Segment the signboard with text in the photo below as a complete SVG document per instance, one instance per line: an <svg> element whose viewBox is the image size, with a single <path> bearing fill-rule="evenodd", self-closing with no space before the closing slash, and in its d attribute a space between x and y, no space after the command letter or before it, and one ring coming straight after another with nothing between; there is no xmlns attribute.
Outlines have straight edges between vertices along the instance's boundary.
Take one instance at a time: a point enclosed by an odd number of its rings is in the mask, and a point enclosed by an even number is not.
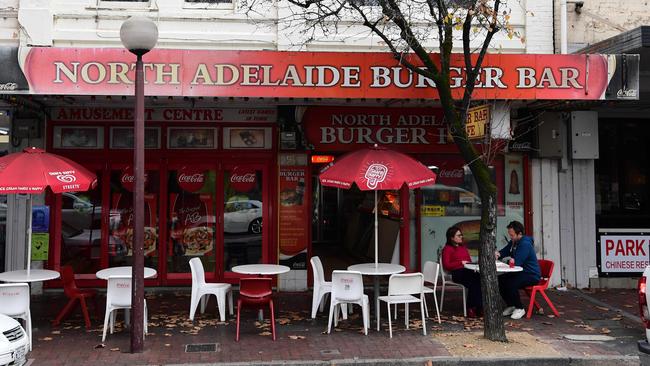
<svg viewBox="0 0 650 366"><path fill-rule="evenodd" d="M484 137L489 126L490 118L490 109L489 105L483 105L468 109L467 113L466 130L469 139L478 139Z"/></svg>
<svg viewBox="0 0 650 366"><path fill-rule="evenodd" d="M249 51L230 51L179 49L155 49L144 56L145 94L159 96L275 97L412 99L416 98L439 99L433 80L414 73L394 59L392 53ZM472 99L501 100L571 100L638 99L638 55L627 55L624 63L617 55L486 54L479 73ZM124 48L86 48L34 47L15 52L4 52L3 68L13 71L0 75L0 89L5 93L66 95L134 95L134 57ZM466 79L463 54L452 54L449 78L453 98L461 98L464 94ZM402 58L418 67L422 67L414 54L407 54ZM440 54L432 54L433 63L440 64Z"/></svg>
<svg viewBox="0 0 650 366"><path fill-rule="evenodd" d="M650 251L649 252L650 235L646 235L637 233L617 233L614 235L600 235L599 245L600 257L600 271L603 273L639 273L643 272L646 266L650 265L649 257Z"/></svg>
<svg viewBox="0 0 650 366"><path fill-rule="evenodd" d="M288 265L293 269L306 269L307 253L307 247L310 240L308 230L311 220L308 205L308 197L305 196L305 180L307 176L307 167L303 166L282 166L279 171L279 225L278 229L279 233L279 254L280 264Z"/></svg>

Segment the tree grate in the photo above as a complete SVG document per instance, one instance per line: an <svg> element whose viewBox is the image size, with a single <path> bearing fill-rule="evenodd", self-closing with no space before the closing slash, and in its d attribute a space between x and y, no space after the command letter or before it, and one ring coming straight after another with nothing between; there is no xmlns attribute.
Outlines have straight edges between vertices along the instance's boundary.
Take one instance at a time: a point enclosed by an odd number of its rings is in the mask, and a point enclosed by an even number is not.
<svg viewBox="0 0 650 366"><path fill-rule="evenodd" d="M218 351L219 348L217 343L209 343L207 344L189 344L185 345L185 352L188 353L215 352L219 352Z"/></svg>

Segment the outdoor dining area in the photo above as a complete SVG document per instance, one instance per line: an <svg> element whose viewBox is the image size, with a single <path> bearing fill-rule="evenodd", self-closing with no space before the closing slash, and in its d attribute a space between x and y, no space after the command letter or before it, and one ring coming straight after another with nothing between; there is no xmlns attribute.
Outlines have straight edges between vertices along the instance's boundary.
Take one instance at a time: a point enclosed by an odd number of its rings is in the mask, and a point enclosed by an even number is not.
<svg viewBox="0 0 650 366"><path fill-rule="evenodd" d="M382 190L413 189L435 183L436 175L430 169L406 155L375 146L347 154L323 169L319 177L323 185L348 189L355 184L359 189L375 191L374 229L375 251L374 262L358 263L326 273L320 257L312 256L309 260L313 276L313 288L310 306L303 301L292 303L292 308L299 303L305 308L298 310L307 319L312 319L330 335L344 324L355 324L366 337L371 329L388 329L388 339L393 338L394 329L402 329L393 323L402 315L405 329L421 328L423 336L427 334L427 317L440 324L446 290L455 288L462 299L462 306L452 307L449 311L467 317L466 288L446 274L439 260L425 261L421 271L408 271L403 264L378 262L378 229L376 192ZM32 350L32 317L30 283L60 279L67 302L55 308L57 312L49 322L54 329L70 322L76 308L80 308L86 331L93 331L93 317L101 322L101 343L110 342L110 336L119 328L129 327L145 337L150 334L150 323L159 327L163 318L170 315L159 305L154 313L148 300L156 300L165 289L150 289L142 299L143 311L141 324L137 323L134 307L135 265L103 268L94 273L97 279L105 281L105 288L79 288L72 267L65 265L57 271L49 269L32 269L29 261L31 244L27 243L27 268L0 273L0 313L23 320ZM277 277L290 271L290 267L274 263L243 264L232 267L231 271L239 276L234 283L207 282L203 259L195 256L187 261L191 272L191 288L176 289L173 295L185 309L182 317L191 324L205 323L206 311L214 308L217 325L235 321L233 338L237 342L249 335L252 324L268 333L274 341L278 339L278 327L289 323L284 316L277 320L278 302ZM0 191L9 194L24 194L27 199L48 189L55 193L89 190L97 183L94 174L76 163L35 148L30 148L0 159ZM541 287L532 289L528 318L533 306L540 307L534 299L536 290L546 299L555 315L559 315ZM140 275L146 280L158 276L156 268L142 267ZM522 271L522 267L498 264L498 273ZM478 264L466 263L465 268L472 271L480 271ZM34 168L12 170L12 163ZM257 316L246 318L245 309L253 310ZM552 270L552 261L549 268L545 265L546 281ZM322 323L316 318L319 311L324 314ZM105 301L103 318L99 301ZM27 233L31 232L31 221L27 221ZM293 319L303 319L301 315L293 314ZM123 311L123 321L117 318ZM294 296L304 298L302 294Z"/></svg>

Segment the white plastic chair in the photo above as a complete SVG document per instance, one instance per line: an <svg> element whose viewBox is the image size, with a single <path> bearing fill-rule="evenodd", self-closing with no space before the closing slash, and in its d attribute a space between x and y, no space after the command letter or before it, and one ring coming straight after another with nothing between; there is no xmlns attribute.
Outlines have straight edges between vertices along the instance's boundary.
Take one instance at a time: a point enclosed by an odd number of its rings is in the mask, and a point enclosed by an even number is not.
<svg viewBox="0 0 650 366"><path fill-rule="evenodd" d="M364 288L363 284L362 273L355 271L349 271L335 270L332 274L332 285L330 306L328 324L328 335L331 331L332 317L336 326L338 322L338 307L343 304L356 304L362 306L362 315L364 327L364 334L367 335L369 323L369 297L363 293Z"/></svg>
<svg viewBox="0 0 650 366"><path fill-rule="evenodd" d="M313 256L310 260L313 273L313 292L312 301L311 318L313 319L316 317L317 311L324 311L324 304L328 294L331 293L332 283L324 280L324 271L319 256Z"/></svg>
<svg viewBox="0 0 650 366"><path fill-rule="evenodd" d="M204 313L206 305L210 295L216 295L217 307L221 321L225 322L225 313L226 297L228 298L229 312L231 316L234 314L233 307L233 301L232 288L231 284L223 283L206 283L204 269L201 260L195 257L189 261L192 275L192 287L189 319L193 322L196 309L200 301L201 309L201 313Z"/></svg>
<svg viewBox="0 0 650 366"><path fill-rule="evenodd" d="M440 307L440 311L443 311L444 301L444 297L445 291L448 286L453 287L461 288L463 300L463 313L465 317L467 317L466 296L466 288L461 284L453 282L453 280L445 274L443 267L439 262L438 266L440 270L442 281L441 296Z"/></svg>
<svg viewBox="0 0 650 366"><path fill-rule="evenodd" d="M423 270L423 275L425 284L431 284L431 286L423 286L423 292L425 296L423 300L424 300L425 315L428 317L428 308L426 300L426 294L433 294L434 303L437 315L438 323L442 323L441 322L439 307L437 300L437 294L436 294L438 278L439 271L438 270L438 264L431 261L427 261L424 265Z"/></svg>
<svg viewBox="0 0 650 366"><path fill-rule="evenodd" d="M322 264L318 256L313 256L310 260L313 272L314 280L313 288L312 305L311 317L314 319L318 311L323 311L326 299L331 292L332 283L324 280L324 272ZM343 319L347 319L347 306L343 303L341 307Z"/></svg>
<svg viewBox="0 0 650 366"><path fill-rule="evenodd" d="M132 297L131 290L132 280L131 276L110 276L108 279L105 317L103 331L102 342L105 342L107 328L110 326L110 333L113 334L116 315L116 311L120 309L130 310L132 305L131 301ZM144 328L143 326L144 336L148 331L147 303L145 298L144 303Z"/></svg>
<svg viewBox="0 0 650 366"><path fill-rule="evenodd" d="M389 334L392 339L391 305L396 304L405 304L405 325L407 330L409 326L409 313L408 304L413 303L420 303L420 308L422 319L423 334L426 335L426 330L424 300L423 286L424 278L422 273L411 273L407 274L392 274L389 279L388 295L378 297L379 301L384 301L387 305L387 311L389 322ZM378 311L377 329L379 332L380 326L380 315L381 311ZM418 294L419 297L413 296Z"/></svg>
<svg viewBox="0 0 650 366"><path fill-rule="evenodd" d="M9 284L0 284L0 313L13 318L23 319L25 322L25 326L29 341L29 349L32 350L32 331L30 305L30 289L28 283L13 283Z"/></svg>

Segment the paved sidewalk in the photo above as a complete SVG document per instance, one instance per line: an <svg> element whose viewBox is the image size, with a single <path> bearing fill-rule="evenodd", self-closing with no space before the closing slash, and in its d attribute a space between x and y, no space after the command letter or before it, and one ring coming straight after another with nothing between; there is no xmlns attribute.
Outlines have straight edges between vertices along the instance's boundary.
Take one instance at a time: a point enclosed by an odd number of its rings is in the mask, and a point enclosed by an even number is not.
<svg viewBox="0 0 650 366"><path fill-rule="evenodd" d="M472 332L482 332L482 321L462 318L460 294L451 292L445 296L443 320L440 325L431 318L427 320L427 336L422 335L417 309L411 313L411 329L405 330L402 315L393 324L393 339L389 338L386 323L378 333L373 319L368 336L362 335L359 310L330 334L326 334L327 316L321 312L315 320L309 319L311 293L281 293L276 295L277 341L273 342L266 324L256 324L256 313L250 310L242 312L241 342L235 342L235 318L230 316L225 323L218 322L213 299L204 315L197 315L194 325L188 320L190 288L179 290L156 289L159 293L147 295L149 311L149 333L145 341L145 353L129 354L129 332L120 326L102 345L103 300L99 302L101 319L93 319L93 328L86 332L80 315L75 314L59 327L51 327L49 322L67 301L60 292L52 292L33 297L32 314L34 325L34 349L28 356L32 365L112 365L239 364L337 365L356 364L379 365L484 364L513 365L525 362L532 365L636 365L640 364L636 342L643 337L643 328L637 316L636 293L632 290L608 290L592 292L566 291L547 291L561 314L559 318L535 313L530 320L507 320L506 325L511 340L516 331L529 334L537 341L555 350L556 356L530 355L524 358L517 356L483 356L478 348L460 356L447 349L444 344L449 333L468 337ZM608 341L569 341L565 335L598 336L613 337ZM216 344L216 350L207 352L186 352L186 345Z"/></svg>

